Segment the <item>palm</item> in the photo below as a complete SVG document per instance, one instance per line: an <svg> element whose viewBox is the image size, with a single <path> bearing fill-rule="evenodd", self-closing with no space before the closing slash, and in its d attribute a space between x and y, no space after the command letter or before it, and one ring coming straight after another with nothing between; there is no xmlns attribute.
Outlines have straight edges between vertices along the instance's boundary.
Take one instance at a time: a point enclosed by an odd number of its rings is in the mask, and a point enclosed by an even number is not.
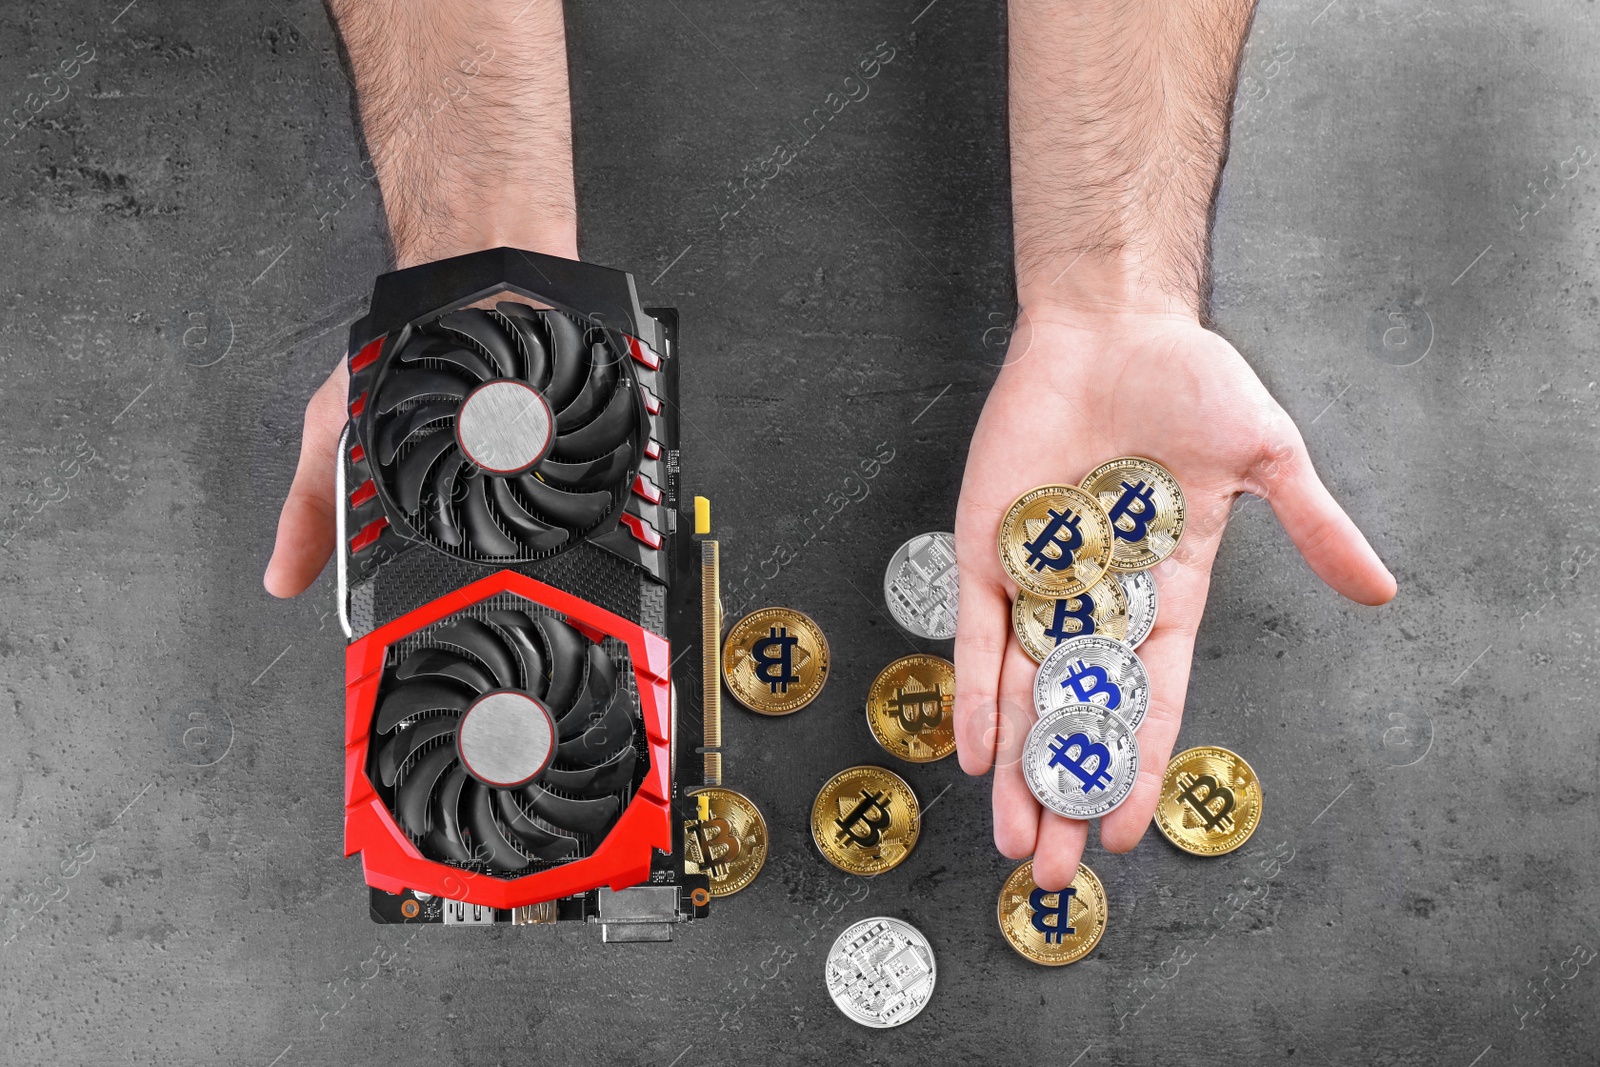
<svg viewBox="0 0 1600 1067"><path fill-rule="evenodd" d="M1019 494L1037 485L1078 481L1098 463L1122 455L1149 456L1169 468L1186 491L1187 517L1183 539L1174 555L1154 570L1161 600L1157 626L1139 650L1151 677L1152 707L1139 735L1142 763L1138 782L1127 802L1102 821L1102 842L1115 852L1132 848L1148 826L1180 723L1194 637L1207 594L1211 564L1232 503L1241 491L1267 497L1316 572L1342 593L1366 603L1384 603L1393 593L1393 579L1314 474L1297 430L1232 346L1190 319L1129 316L1084 327L1024 317L974 434L955 523L962 602L956 652L958 686L956 716L962 766L975 775L995 766L994 801L996 845L1009 857L1035 855L1035 876L1042 887L1059 888L1070 882L1087 835L1087 824L1043 812L1026 788L1018 762L1024 737L1035 716L1031 695L1035 667L1009 629L1009 602L1016 590L1000 566L995 542L1001 516Z"/></svg>

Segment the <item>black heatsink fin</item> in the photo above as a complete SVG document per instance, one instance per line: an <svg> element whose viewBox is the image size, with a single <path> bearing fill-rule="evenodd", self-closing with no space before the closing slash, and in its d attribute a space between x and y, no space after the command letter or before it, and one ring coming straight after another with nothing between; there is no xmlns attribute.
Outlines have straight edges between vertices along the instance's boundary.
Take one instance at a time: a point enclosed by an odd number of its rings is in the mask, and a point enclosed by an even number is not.
<svg viewBox="0 0 1600 1067"><path fill-rule="evenodd" d="M589 424L571 433L559 435L554 441L550 454L558 460L568 462L587 460L610 452L626 441L636 427L635 392L629 388L616 391L604 411Z"/></svg>
<svg viewBox="0 0 1600 1067"><path fill-rule="evenodd" d="M455 402L445 401L422 404L400 413L387 420L378 434L378 459L384 465L391 464L403 444L432 423L454 415L458 406ZM446 427L437 431L453 437L450 428Z"/></svg>
<svg viewBox="0 0 1600 1067"><path fill-rule="evenodd" d="M597 795L621 791L631 784L637 757L636 749L630 746L621 751L609 762L593 768L575 770L550 767L537 779L541 784L578 795Z"/></svg>
<svg viewBox="0 0 1600 1067"><path fill-rule="evenodd" d="M577 850L579 844L575 839L547 831L527 817L509 790L496 790L496 799L501 816L509 830L515 835L526 850L543 860L550 860L568 856Z"/></svg>
<svg viewBox="0 0 1600 1067"><path fill-rule="evenodd" d="M544 318L552 341L553 369L550 383L544 395L553 413L559 412L569 405L582 389L588 374L588 362L583 339L583 330L573 319L559 312L550 312Z"/></svg>
<svg viewBox="0 0 1600 1067"><path fill-rule="evenodd" d="M457 760L454 746L442 746L428 754L408 772L396 790L395 813L403 829L415 837L423 837L429 832L429 803L437 783L448 767Z"/></svg>
<svg viewBox="0 0 1600 1067"><path fill-rule="evenodd" d="M472 618L464 618L435 632L429 639L433 642L455 646L469 653L487 666L497 682L496 688L515 689L518 684L517 658L496 631L484 623Z"/></svg>
<svg viewBox="0 0 1600 1067"><path fill-rule="evenodd" d="M434 852L454 861L462 863L471 862L472 856L460 830L459 817L461 792L468 776L465 769L458 760L446 774L436 792L433 828L425 841Z"/></svg>
<svg viewBox="0 0 1600 1067"><path fill-rule="evenodd" d="M612 492L606 491L573 493L547 485L531 475L525 474L515 478L517 488L525 494L539 512L567 526L582 529L593 525L603 517L613 502Z"/></svg>
<svg viewBox="0 0 1600 1067"><path fill-rule="evenodd" d="M492 676L475 664L452 653L433 648L425 648L412 653L396 668L395 677L397 681L406 681L425 676L448 678L462 682L480 693L497 687Z"/></svg>
<svg viewBox="0 0 1600 1067"><path fill-rule="evenodd" d="M393 480L399 502L407 514L416 514L420 508L424 484L430 470L441 457L455 447L454 433L448 432L438 432L420 441L401 459Z"/></svg>
<svg viewBox="0 0 1600 1067"><path fill-rule="evenodd" d="M612 396L619 377L618 358L605 343L591 345L590 373L579 395L564 409L557 414L556 423L558 433L568 433L588 423L600 412Z"/></svg>
<svg viewBox="0 0 1600 1067"><path fill-rule="evenodd" d="M474 847L491 868L501 873L514 873L526 869L531 863L506 836L493 817L490 790L474 779L470 779L464 787L466 820L472 835Z"/></svg>
<svg viewBox="0 0 1600 1067"><path fill-rule="evenodd" d="M441 316L438 321L439 327L468 341L483 351L497 367L500 377L521 378L521 361L514 347L491 315L482 309L466 309Z"/></svg>
<svg viewBox="0 0 1600 1067"><path fill-rule="evenodd" d="M590 644L588 652L588 669L584 690L570 710L557 721L563 740L587 728L591 720L596 719L611 706L617 691L617 675L610 656L598 644Z"/></svg>
<svg viewBox="0 0 1600 1067"><path fill-rule="evenodd" d="M459 376L440 369L425 367L412 367L387 378L380 388L373 409L379 414L389 413L406 402L429 396L448 396L463 399L475 384Z"/></svg>
<svg viewBox="0 0 1600 1067"><path fill-rule="evenodd" d="M402 362L414 362L425 358L441 360L457 366L481 382L498 377L496 369L485 357L455 341L441 338L425 338L414 342L403 349L400 358Z"/></svg>
<svg viewBox="0 0 1600 1067"><path fill-rule="evenodd" d="M610 487L623 480L630 468L633 458L633 446L626 442L612 452L601 458L584 462L566 463L548 457L539 463L536 469L546 483L554 487L574 492Z"/></svg>
<svg viewBox="0 0 1600 1067"><path fill-rule="evenodd" d="M548 686L548 674L544 661L544 656L535 642L533 622L523 612L511 610L496 610L488 613L488 621L498 628L518 655L523 683L520 688L541 701Z"/></svg>
<svg viewBox="0 0 1600 1067"><path fill-rule="evenodd" d="M584 680L587 640L569 625L559 620L543 617L536 621L550 655L550 685L545 698L546 707L558 721L570 710Z"/></svg>
<svg viewBox="0 0 1600 1067"><path fill-rule="evenodd" d="M524 544L537 551L553 549L565 543L570 535L567 530L549 526L531 514L514 495L504 479L493 478L489 480L489 491L499 512L514 536Z"/></svg>
<svg viewBox="0 0 1600 1067"><path fill-rule="evenodd" d="M558 757L562 762L583 767L593 767L610 761L623 748L632 744L633 724L627 701L616 700L601 718L579 736L563 742L558 746Z"/></svg>
<svg viewBox="0 0 1600 1067"><path fill-rule="evenodd" d="M421 680L397 687L382 699L376 714L375 731L380 734L388 733L407 718L428 711L443 710L462 714L476 697L475 693L454 683L430 680Z"/></svg>
<svg viewBox="0 0 1600 1067"><path fill-rule="evenodd" d="M501 302L495 307L505 318L517 341L523 360L523 379L542 391L548 386L551 369L550 357L544 339L543 320L539 313L526 305L512 302Z"/></svg>
<svg viewBox="0 0 1600 1067"><path fill-rule="evenodd" d="M459 477L466 465L466 459L458 450L444 457L435 468L430 478L429 492L426 497L428 530L441 541L450 546L460 546L464 539L464 533L456 518L455 501L460 491Z"/></svg>
<svg viewBox="0 0 1600 1067"><path fill-rule="evenodd" d="M475 474L467 479L467 489L463 503L463 510L468 537L476 551L485 556L495 558L511 557L519 554L519 545L503 532L491 510L487 500L484 477Z"/></svg>
<svg viewBox="0 0 1600 1067"><path fill-rule="evenodd" d="M606 829L620 808L620 799L614 796L589 799L569 799L556 796L546 791L536 783L523 787L521 792L533 814L562 829L586 835L598 834Z"/></svg>
<svg viewBox="0 0 1600 1067"><path fill-rule="evenodd" d="M392 786L400 769L415 751L437 738L454 734L459 720L454 714L425 719L412 726L397 732L379 753L378 766L381 780L385 786Z"/></svg>

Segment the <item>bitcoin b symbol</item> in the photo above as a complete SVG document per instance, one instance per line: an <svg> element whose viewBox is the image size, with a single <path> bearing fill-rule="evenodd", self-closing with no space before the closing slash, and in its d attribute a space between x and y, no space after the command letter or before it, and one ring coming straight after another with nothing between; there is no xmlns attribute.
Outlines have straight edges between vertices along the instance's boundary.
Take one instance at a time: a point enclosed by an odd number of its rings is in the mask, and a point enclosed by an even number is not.
<svg viewBox="0 0 1600 1067"><path fill-rule="evenodd" d="M902 726L911 734L918 734L937 728L943 720L943 695L939 687L914 692L903 688L896 691L890 701L890 705L895 711Z"/></svg>
<svg viewBox="0 0 1600 1067"><path fill-rule="evenodd" d="M1208 832L1222 831L1226 832L1231 829L1233 821L1229 814L1235 805L1235 795L1232 789L1221 785L1209 773L1191 777L1178 796L1178 802L1186 805L1197 815ZM1222 803L1220 808L1213 810L1211 806L1212 799L1221 799ZM1202 796L1199 792L1202 788L1206 789Z"/></svg>
<svg viewBox="0 0 1600 1067"><path fill-rule="evenodd" d="M711 818L694 823L694 832L700 851L700 868L713 871L724 870L741 853L741 845L729 822L721 818ZM719 846L724 849L721 855L714 858L713 849Z"/></svg>
<svg viewBox="0 0 1600 1067"><path fill-rule="evenodd" d="M1069 887L1057 894L1048 893L1037 886L1031 893L1028 904L1032 912L1031 921L1033 928L1042 934L1047 944L1060 944L1065 936L1077 934L1075 928L1069 924L1069 903L1076 893L1075 888ZM1056 904L1052 905L1046 903L1046 896L1057 896ZM1046 922L1052 918L1054 922Z"/></svg>
<svg viewBox="0 0 1600 1067"><path fill-rule="evenodd" d="M1152 499L1155 488L1147 486L1142 479L1131 485L1126 481L1121 482L1122 493L1108 512L1116 537L1124 541L1137 542L1145 539L1148 524L1155 516L1155 507ZM1124 517L1131 524L1125 529L1119 524Z"/></svg>
<svg viewBox="0 0 1600 1067"><path fill-rule="evenodd" d="M882 839L883 831L889 827L891 820L888 795L863 789L860 794L861 798L845 817L834 820L839 829L838 841L842 844L848 841L863 849L875 848Z"/></svg>
<svg viewBox="0 0 1600 1067"><path fill-rule="evenodd" d="M799 683L799 676L792 666L793 650L799 639L787 633L786 627L778 626L770 629L769 634L759 639L752 645L751 654L756 663L755 672L759 680L766 683L773 694L785 694L789 685Z"/></svg>
<svg viewBox="0 0 1600 1067"><path fill-rule="evenodd" d="M1052 638L1057 645L1073 636L1094 634L1096 629L1093 613L1096 608L1093 598L1086 593L1077 597L1059 599L1055 601L1052 623L1044 631L1045 635ZM1068 619L1077 623L1076 630L1067 630Z"/></svg>
<svg viewBox="0 0 1600 1067"><path fill-rule="evenodd" d="M1069 671L1068 676L1060 683L1063 689L1070 689L1080 703L1090 703L1093 696L1098 693L1106 694L1107 700L1104 706L1109 710L1115 710L1120 706L1122 694L1119 686L1109 680L1106 670L1098 665L1087 665L1080 659Z"/></svg>
<svg viewBox="0 0 1600 1067"><path fill-rule="evenodd" d="M1111 755L1109 749L1103 744L1091 741L1087 735L1080 732L1067 737L1058 734L1051 740L1049 747L1052 755L1047 765L1070 771L1082 784L1082 791L1086 794L1097 788L1104 788L1111 783L1112 778L1108 767ZM1085 766L1091 758L1097 760L1093 772ZM1067 754L1074 748L1078 749L1076 760Z"/></svg>
<svg viewBox="0 0 1600 1067"><path fill-rule="evenodd" d="M1053 571L1063 571L1074 564L1074 552L1084 544L1079 527L1082 518L1068 508L1059 512L1050 508L1047 520L1037 536L1024 544L1028 551L1028 564L1036 571L1041 572L1048 568ZM1046 550L1052 547L1057 551L1055 556L1048 555Z"/></svg>

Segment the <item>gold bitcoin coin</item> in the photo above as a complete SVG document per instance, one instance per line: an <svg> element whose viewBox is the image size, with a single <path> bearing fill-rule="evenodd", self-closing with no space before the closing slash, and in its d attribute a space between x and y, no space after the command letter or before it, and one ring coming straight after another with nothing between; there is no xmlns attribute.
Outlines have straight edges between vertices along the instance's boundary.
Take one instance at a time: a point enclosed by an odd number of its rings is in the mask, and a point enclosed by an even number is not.
<svg viewBox="0 0 1600 1067"><path fill-rule="evenodd" d="M878 874L894 868L910 853L920 835L920 806L909 784L888 769L865 765L848 768L829 779L818 793L812 809L811 824L813 838L826 860L847 873L866 875Z"/></svg>
<svg viewBox="0 0 1600 1067"><path fill-rule="evenodd" d="M736 791L721 787L705 787L688 791L697 804L697 817L684 822L686 874L707 874L712 897L726 897L738 892L750 884L762 869L768 854L768 832L764 818L752 801Z"/></svg>
<svg viewBox="0 0 1600 1067"><path fill-rule="evenodd" d="M1110 520L1094 496L1078 487L1054 485L1035 488L1019 497L1008 509L999 527L998 546L1003 567L1021 589L1042 597L1056 598L1076 596L1091 588L1106 574L1112 555L1112 529Z"/></svg>
<svg viewBox="0 0 1600 1067"><path fill-rule="evenodd" d="M1179 848L1194 855L1215 856L1234 851L1249 839L1259 823L1262 811L1262 791L1254 770L1242 757L1222 747L1205 746L1193 748L1174 756L1165 771L1156 813L1156 822L1163 835Z"/></svg>
<svg viewBox="0 0 1600 1067"><path fill-rule="evenodd" d="M1046 892L1039 888L1033 879L1033 860L1028 860L1015 869L1002 887L997 908L1000 928L1007 941L1020 955L1033 962L1048 966L1064 966L1086 957L1099 942L1105 930L1108 914L1107 897L1102 883L1089 867L1081 863L1070 886L1061 893Z"/></svg>
<svg viewBox="0 0 1600 1067"><path fill-rule="evenodd" d="M918 654L896 660L882 670L872 684L866 702L866 716L874 737L887 752L910 762L925 763L943 759L956 750L953 720L954 664L937 656Z"/></svg>
<svg viewBox="0 0 1600 1067"><path fill-rule="evenodd" d="M1080 486L1094 496L1106 513L1113 527L1113 551L1109 569L1117 572L1133 572L1153 567L1172 554L1182 536L1186 515L1184 495L1175 477L1159 463L1139 457L1122 457L1103 464L1089 473Z"/></svg>
<svg viewBox="0 0 1600 1067"><path fill-rule="evenodd" d="M723 648L722 671L729 689L738 701L751 710L767 715L784 715L798 710L813 701L825 684L829 668L829 646L821 630L811 618L790 608L769 607L751 613L732 626Z"/></svg>
<svg viewBox="0 0 1600 1067"><path fill-rule="evenodd" d="M1094 634L1125 640L1129 626L1128 599L1120 581L1109 572L1087 592L1068 598L1042 598L1021 590L1013 606L1012 618L1014 631L1027 654L1037 662L1042 662L1058 643L1073 637Z"/></svg>

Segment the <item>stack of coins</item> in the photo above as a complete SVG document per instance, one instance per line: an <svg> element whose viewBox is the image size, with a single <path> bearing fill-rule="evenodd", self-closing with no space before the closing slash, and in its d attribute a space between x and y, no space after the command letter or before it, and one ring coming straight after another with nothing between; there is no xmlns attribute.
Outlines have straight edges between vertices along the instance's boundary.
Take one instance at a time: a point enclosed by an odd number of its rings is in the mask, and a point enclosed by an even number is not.
<svg viewBox="0 0 1600 1067"><path fill-rule="evenodd" d="M1039 664L1033 696L1038 717L1024 745L1023 768L1029 788L1044 807L1071 819L1105 816L1127 798L1138 775L1139 753L1135 733L1150 708L1149 677L1134 648L1151 632L1157 613L1156 585L1146 571L1172 554L1182 535L1185 517L1184 495L1176 479L1162 465L1140 457L1121 457L1094 468L1080 485L1045 485L1026 492L1010 506L1000 526L998 548L1002 564L1020 590L1011 615L1019 643Z"/></svg>

